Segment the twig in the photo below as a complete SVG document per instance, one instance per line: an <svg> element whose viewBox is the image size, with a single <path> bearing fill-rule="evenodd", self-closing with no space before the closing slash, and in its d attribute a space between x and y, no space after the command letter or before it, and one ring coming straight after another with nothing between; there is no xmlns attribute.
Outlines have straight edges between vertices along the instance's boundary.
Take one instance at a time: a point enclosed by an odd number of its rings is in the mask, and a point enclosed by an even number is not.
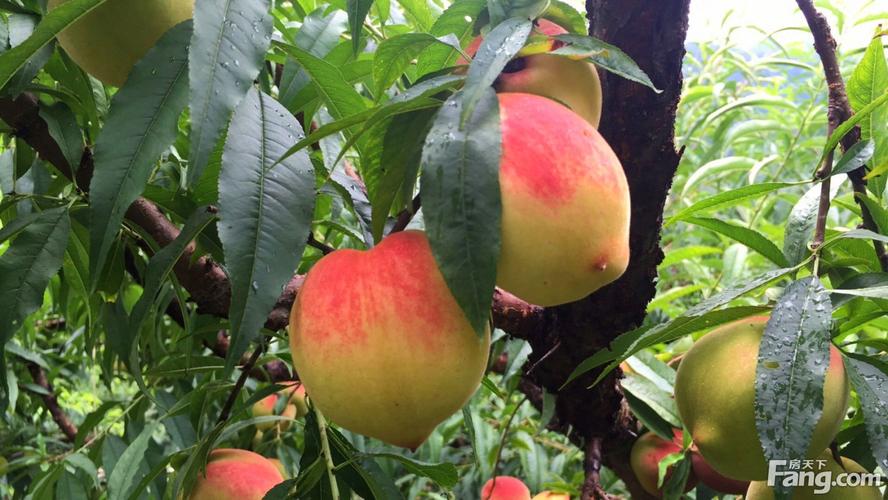
<svg viewBox="0 0 888 500"><path fill-rule="evenodd" d="M316 415L321 444L321 450L324 457L329 479L331 491L331 496L333 500L339 500L338 484L336 480L334 472L336 468L333 459L329 444L327 433L327 423L325 418L319 408L315 407L315 415Z"/></svg>
<svg viewBox="0 0 888 500"><path fill-rule="evenodd" d="M264 350L264 342L260 341L259 345L254 351L247 363L242 367L242 371L234 387L233 387L217 421L220 424L228 420L232 409L238 397L240 391L243 387L253 368Z"/></svg>
<svg viewBox="0 0 888 500"><path fill-rule="evenodd" d="M805 18L814 38L814 46L821 60L829 90L828 119L830 134L842 123L851 118L853 111L849 101L836 54L836 42L831 33L830 27L826 19L814 6L812 0L795 0ZM860 207L864 228L877 232L877 226L870 211L860 197L867 192L864 166L848 173L855 195L855 199ZM888 254L884 244L878 241L873 241L874 248L882 270L888 272ZM841 139L842 148L846 151L860 140L860 130L856 127ZM820 167L817 173L818 178L827 179L832 167L831 156L826 163ZM826 189L821 191L821 209L824 205L823 196L829 197L829 182L825 180ZM817 243L816 235L813 243Z"/></svg>
<svg viewBox="0 0 888 500"><path fill-rule="evenodd" d="M308 245L312 247L321 251L323 255L328 255L336 249L324 243L319 241L315 238L313 234L309 234L308 241Z"/></svg>
<svg viewBox="0 0 888 500"><path fill-rule="evenodd" d="M56 424L65 436L66 440L72 443L75 441L78 431L67 415L60 406L52 385L48 380L44 370L38 364L31 362L27 362L26 365L36 385L41 387L48 393L39 395Z"/></svg>
<svg viewBox="0 0 888 500"><path fill-rule="evenodd" d="M412 219L421 207L421 199L418 194L412 201L411 206L399 213L396 221L389 232L391 234L403 231L408 226Z"/></svg>
<svg viewBox="0 0 888 500"><path fill-rule="evenodd" d="M505 447L506 440L507 440L512 423L519 410L528 399L528 396L525 395L512 412L503 429L503 433L497 450L496 459L493 468L494 486L490 491L491 495L495 489L495 478L497 475L497 470L502 458L502 453Z"/></svg>

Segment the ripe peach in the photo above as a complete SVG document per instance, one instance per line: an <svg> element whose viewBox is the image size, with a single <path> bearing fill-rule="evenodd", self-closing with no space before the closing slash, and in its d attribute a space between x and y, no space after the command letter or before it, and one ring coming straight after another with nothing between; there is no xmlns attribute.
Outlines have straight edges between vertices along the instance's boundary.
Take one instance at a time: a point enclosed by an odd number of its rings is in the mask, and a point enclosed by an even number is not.
<svg viewBox="0 0 888 500"><path fill-rule="evenodd" d="M630 457L630 465L643 489L655 497L660 498L662 494L661 488L658 487L659 477L659 463L668 455L681 452L683 447L674 440L668 441L652 432L647 432L637 439L631 450ZM691 474L686 483L686 491L690 491L697 483ZM667 471L664 483L668 480L672 473L671 466Z"/></svg>
<svg viewBox="0 0 888 500"><path fill-rule="evenodd" d="M438 424L461 408L478 387L486 367L490 340L489 331L479 338L450 292L438 268L425 234L410 230L390 235L374 248L365 252L347 249L334 251L317 262L308 274L294 304L290 317L290 343L294 364L314 406L331 420L344 428L399 446L414 449L423 443Z"/></svg>
<svg viewBox="0 0 888 500"><path fill-rule="evenodd" d="M481 491L481 500L531 500L530 492L528 488L520 479L509 476L496 476L485 483Z"/></svg>
<svg viewBox="0 0 888 500"><path fill-rule="evenodd" d="M264 457L250 451L235 449L218 449L211 451L206 468L199 476L190 496L190 500L261 500L268 491L284 479L277 467Z"/></svg>
<svg viewBox="0 0 888 500"><path fill-rule="evenodd" d="M628 266L629 250L630 197L624 170L614 152L595 129L567 108L549 99L525 93L501 93L499 97L502 134L502 156L499 175L502 204L502 245L498 268L497 285L531 303L546 306L561 304L578 300L620 277Z"/></svg>

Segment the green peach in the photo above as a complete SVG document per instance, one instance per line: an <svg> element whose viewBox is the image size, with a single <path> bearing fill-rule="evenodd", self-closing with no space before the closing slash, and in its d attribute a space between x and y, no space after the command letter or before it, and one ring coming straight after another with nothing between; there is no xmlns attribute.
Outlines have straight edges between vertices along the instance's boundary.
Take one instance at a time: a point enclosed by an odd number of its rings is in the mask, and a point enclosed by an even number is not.
<svg viewBox="0 0 888 500"><path fill-rule="evenodd" d="M686 427L691 433L695 445L707 463L724 476L739 480L764 480L767 476L767 465L757 432L754 413L756 368L759 348L768 317L760 316L745 319L719 327L697 341L684 357L678 369L675 386L675 397L680 415ZM822 416L814 430L808 457L814 457L829 444L838 431L844 418L849 396L849 387L840 353L831 345L830 350L830 362L824 385L824 403Z"/></svg>
<svg viewBox="0 0 888 500"><path fill-rule="evenodd" d="M192 17L194 0L108 0L59 34L58 39L60 44L74 61L90 74L107 84L117 86L123 85L131 69L170 28ZM69 0L49 0L47 7L51 10Z"/></svg>

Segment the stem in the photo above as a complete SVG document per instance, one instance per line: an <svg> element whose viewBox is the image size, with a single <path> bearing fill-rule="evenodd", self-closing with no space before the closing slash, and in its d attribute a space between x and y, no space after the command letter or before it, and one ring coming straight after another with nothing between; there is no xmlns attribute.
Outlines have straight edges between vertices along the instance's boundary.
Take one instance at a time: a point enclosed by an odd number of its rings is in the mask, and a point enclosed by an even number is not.
<svg viewBox="0 0 888 500"><path fill-rule="evenodd" d="M521 406L528 400L528 396L525 395L522 400L518 403L507 421L497 450L496 459L493 469L493 474L495 478L498 466L501 460L501 456L508 436L511 425Z"/></svg>
<svg viewBox="0 0 888 500"><path fill-rule="evenodd" d="M243 387L253 368L264 350L264 341L260 341L259 345L254 351L247 363L242 366L242 371L225 404L216 423L223 423L229 418L231 411L236 401L240 391Z"/></svg>
<svg viewBox="0 0 888 500"><path fill-rule="evenodd" d="M329 445L327 433L327 423L323 414L319 408L314 408L317 419L320 437L322 453L324 456L330 484L332 500L339 500L339 496L338 485L336 481L334 473L335 467Z"/></svg>
<svg viewBox="0 0 888 500"><path fill-rule="evenodd" d="M396 221L389 232L391 234L402 231L408 226L413 217L421 207L421 199L418 194L412 201L411 206L400 212Z"/></svg>

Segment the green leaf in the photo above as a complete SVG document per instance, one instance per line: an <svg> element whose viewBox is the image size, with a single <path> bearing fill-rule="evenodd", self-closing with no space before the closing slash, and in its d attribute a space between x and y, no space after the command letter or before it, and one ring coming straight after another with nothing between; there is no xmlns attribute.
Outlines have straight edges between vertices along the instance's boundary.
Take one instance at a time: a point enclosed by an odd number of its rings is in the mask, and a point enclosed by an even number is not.
<svg viewBox="0 0 888 500"><path fill-rule="evenodd" d="M460 41L461 45L466 45L473 35L474 22L486 4L485 0L460 0L449 5L442 14L438 16L430 30L431 34L436 37L441 37L452 34ZM420 77L438 70L452 65L460 53L454 48L444 44L436 44L429 47L420 54L416 67L416 75Z"/></svg>
<svg viewBox="0 0 888 500"><path fill-rule="evenodd" d="M414 25L418 31L428 31L433 23L433 14L427 0L397 0L397 2L403 9L405 17Z"/></svg>
<svg viewBox="0 0 888 500"><path fill-rule="evenodd" d="M706 210L712 210L729 206L733 206L742 201L761 196L784 188L798 185L798 183L765 183L751 185L723 192L703 199L681 210L676 214L666 220L663 226L667 226L679 221L684 220L693 215Z"/></svg>
<svg viewBox="0 0 888 500"><path fill-rule="evenodd" d="M674 427L681 427L681 422L674 399L671 394L646 379L636 376L628 376L620 380L622 388L656 412L658 416L668 422Z"/></svg>
<svg viewBox="0 0 888 500"><path fill-rule="evenodd" d="M447 463L433 464L417 461L401 455L392 453L373 453L364 455L375 458L385 458L399 462L409 472L418 476L429 478L443 488L451 489L457 484L458 478L458 474L456 468L453 464Z"/></svg>
<svg viewBox="0 0 888 500"><path fill-rule="evenodd" d="M857 111L850 119L838 126L828 140L823 150L819 163L824 162L828 154L836 148L844 136L872 114L888 103L888 89L883 93L874 99L861 109ZM882 172L871 171L869 176L881 175Z"/></svg>
<svg viewBox="0 0 888 500"><path fill-rule="evenodd" d="M575 59L584 59L598 66L619 76L646 86L658 93L662 92L653 83L648 75L627 54L617 47L590 36L571 34L556 35L554 38L566 44L552 52L552 54L565 56Z"/></svg>
<svg viewBox="0 0 888 500"><path fill-rule="evenodd" d="M387 218L398 192L404 193L406 198L412 196L421 161L423 145L437 110L426 109L395 116L374 128L375 134L371 131L371 136L378 136L380 144L377 155L365 163L362 173L367 186L372 208L372 233L376 242L381 239Z"/></svg>
<svg viewBox="0 0 888 500"><path fill-rule="evenodd" d="M445 38L438 38L426 33L407 33L386 39L378 46L374 60L373 75L374 79L376 99L381 100L388 88L392 86L411 65L414 58L429 46L435 44L443 44L459 49L459 42L451 36L449 40Z"/></svg>
<svg viewBox="0 0 888 500"><path fill-rule="evenodd" d="M844 173L848 173L864 166L873 156L875 149L875 143L871 140L866 140L856 144L843 154L832 170L831 174L835 175Z"/></svg>
<svg viewBox="0 0 888 500"><path fill-rule="evenodd" d="M21 69L17 71L5 86L0 85L0 95L16 96L23 92L49 60L54 51L54 43L49 43L40 48L36 53L27 60ZM32 41L40 20L38 16L30 14L14 14L9 15L8 22L9 41L14 48ZM7 56L0 56L1 59Z"/></svg>
<svg viewBox="0 0 888 500"><path fill-rule="evenodd" d="M854 111L859 113L879 96L888 92L888 64L884 53L882 37L877 35L871 41L863 57L847 82L847 91L848 97ZM860 124L861 136L862 140L872 140L875 146L874 154L870 168L874 177L888 171L888 132L885 127L888 122L888 102L872 111Z"/></svg>
<svg viewBox="0 0 888 500"><path fill-rule="evenodd" d="M315 178L311 161L304 151L279 162L287 147L303 134L300 124L285 108L272 98L253 89L248 94L233 116L223 154L219 185L219 236L224 248L226 268L231 281L232 295L229 317L231 324L231 341L225 370L230 372L264 324L283 288L296 271L309 235L315 202Z"/></svg>
<svg viewBox="0 0 888 500"><path fill-rule="evenodd" d="M23 68L34 55L54 39L56 35L98 6L106 0L69 0L45 15L30 37L24 42L5 52L0 57L0 88L5 87L19 70Z"/></svg>
<svg viewBox="0 0 888 500"><path fill-rule="evenodd" d="M462 100L461 104L460 129L464 128L469 119L473 115L475 107L488 92L491 86L511 59L519 52L524 45L533 27L532 23L526 18L513 18L504 21L498 25L485 36L475 55L469 67L465 85L461 95Z"/></svg>
<svg viewBox="0 0 888 500"><path fill-rule="evenodd" d="M580 13L572 4L558 0L551 0L550 5L542 17L551 20L556 24L563 27L573 34L578 34L582 35L587 33L586 19L583 13Z"/></svg>
<svg viewBox="0 0 888 500"><path fill-rule="evenodd" d="M870 447L877 464L884 470L888 470L888 374L874 366L871 359L858 355L852 355L851 359L845 358L846 369L853 387L860 400L860 404L864 419L864 423Z"/></svg>
<svg viewBox="0 0 888 500"><path fill-rule="evenodd" d="M667 500L677 500L681 499L685 491L687 482L692 472L692 463L688 454L682 453L676 453L668 456L659 462L658 476L658 484L663 483L663 498ZM668 479L665 477L667 467L671 473Z"/></svg>
<svg viewBox="0 0 888 500"><path fill-rule="evenodd" d="M23 320L43 304L45 290L51 277L57 273L62 264L70 230L70 221L66 207L43 211L40 216L20 232L0 259L0 281L3 285L0 289L0 345L4 345L22 325Z"/></svg>
<svg viewBox="0 0 888 500"><path fill-rule="evenodd" d="M447 101L439 112L425 142L422 155L421 193L426 230L434 254L444 278L470 323L479 335L487 331L500 246L501 199L498 174L501 155L501 135L498 102L492 88L486 87L464 131L458 126L464 113L462 94L456 94Z"/></svg>
<svg viewBox="0 0 888 500"><path fill-rule="evenodd" d="M778 266L783 267L788 267L789 265L781 250L768 238L756 230L729 223L719 219L709 218L687 217L685 220L689 223L703 227L724 235L751 248L771 261Z"/></svg>
<svg viewBox="0 0 888 500"><path fill-rule="evenodd" d="M146 425L138 436L120 455L113 468L108 479L108 500L118 500L126 499L136 484L140 467L145 465L145 455L157 424Z"/></svg>
<svg viewBox="0 0 888 500"><path fill-rule="evenodd" d="M362 457L346 438L334 429L327 427L327 431L334 463L344 465L336 471L336 478L343 480L362 498L373 498L398 500L403 498L393 480L372 458Z"/></svg>
<svg viewBox="0 0 888 500"><path fill-rule="evenodd" d="M271 41L272 25L269 0L202 0L195 3L194 29L189 48L189 69L191 124L191 144L188 177L189 186L196 184L208 162L220 135L225 129L231 115L252 86L262 67L265 55Z"/></svg>
<svg viewBox="0 0 888 500"><path fill-rule="evenodd" d="M360 48L361 37L363 30L363 25L373 3L373 0L347 0L347 9L349 29L352 40L354 53L357 54Z"/></svg>
<svg viewBox="0 0 888 500"><path fill-rule="evenodd" d="M302 66L311 78L312 83L317 92L323 99L331 115L338 120L365 110L367 106L362 96L345 79L337 67L299 48L286 46L284 50Z"/></svg>
<svg viewBox="0 0 888 500"><path fill-rule="evenodd" d="M327 9L321 7L311 12L304 20L299 30L294 37L294 44L299 48L310 53L316 57L323 58L337 45L346 26L347 16L341 11L335 11L325 14Z"/></svg>
<svg viewBox="0 0 888 500"><path fill-rule="evenodd" d="M629 391L624 391L624 396L633 415L648 429L664 438L672 439L674 426L663 418L653 409L644 402L636 397ZM621 379L621 382L626 379Z"/></svg>
<svg viewBox="0 0 888 500"><path fill-rule="evenodd" d="M488 9L490 20L490 25L495 26L507 19L520 17L530 19L535 19L548 9L549 0L488 0Z"/></svg>
<svg viewBox="0 0 888 500"><path fill-rule="evenodd" d="M51 105L46 105L41 101L40 106L40 115L46 123L51 136L59 147L71 170L75 172L79 165L84 146L82 134L75 115L65 103L57 102Z"/></svg>
<svg viewBox="0 0 888 500"><path fill-rule="evenodd" d="M143 192L158 158L176 139L178 119L187 103L188 95L187 46L191 33L191 21L186 21L167 32L142 60L136 64L127 81L114 98L105 125L97 139L94 160L95 170L90 187L90 260L92 288L96 286L110 249L129 206Z"/></svg>
<svg viewBox="0 0 888 500"><path fill-rule="evenodd" d="M855 193L855 197L864 205L868 208L873 219L876 224L878 231L883 234L888 234L888 210L878 202L864 193Z"/></svg>
<svg viewBox="0 0 888 500"><path fill-rule="evenodd" d="M725 290L699 303L671 321L651 328L641 327L621 335L614 340L608 348L600 350L577 366L568 378L566 384L583 374L605 363L609 363L592 384L594 386L599 382L625 359L641 350L664 342L668 342L702 329L709 328L735 320L770 311L770 306L746 306L716 311L736 299L775 281L797 270L797 266L769 271L734 287Z"/></svg>
<svg viewBox="0 0 888 500"><path fill-rule="evenodd" d="M758 355L755 388L755 413L756 427L765 457L770 460L802 460L806 458L815 427L821 417L823 408L823 387L830 358L830 345L832 308L828 293L817 278L812 276L791 283L778 302L765 328Z"/></svg>
<svg viewBox="0 0 888 500"><path fill-rule="evenodd" d="M820 184L814 186L805 193L796 204L791 211L785 227L784 234L783 252L790 265L797 265L809 256L809 245L812 239L815 227L821 192ZM834 198L846 178L846 176L834 178L830 188L830 199Z"/></svg>

